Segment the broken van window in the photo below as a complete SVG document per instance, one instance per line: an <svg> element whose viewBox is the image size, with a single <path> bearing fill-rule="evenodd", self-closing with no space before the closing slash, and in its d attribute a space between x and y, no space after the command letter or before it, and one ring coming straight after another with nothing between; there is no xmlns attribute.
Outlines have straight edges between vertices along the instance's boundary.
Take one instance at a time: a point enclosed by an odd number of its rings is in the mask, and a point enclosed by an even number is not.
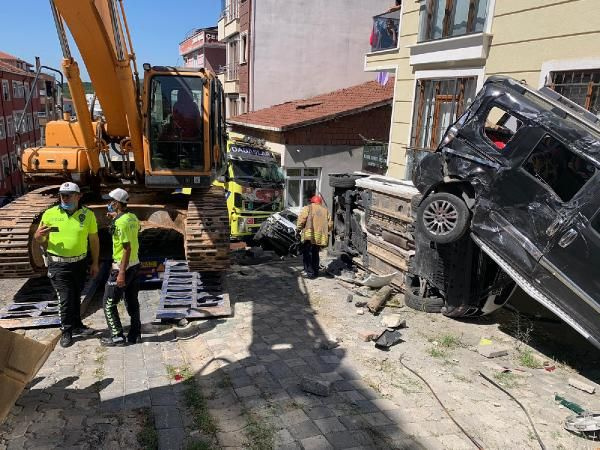
<svg viewBox="0 0 600 450"><path fill-rule="evenodd" d="M571 151L551 135L545 135L530 155L524 165L524 169L536 178L544 183L564 202L569 202L595 173L596 168L591 164Z"/></svg>
<svg viewBox="0 0 600 450"><path fill-rule="evenodd" d="M498 150L504 149L510 140L511 140L523 123L508 112L494 105L489 112L485 122L485 135L493 144Z"/></svg>

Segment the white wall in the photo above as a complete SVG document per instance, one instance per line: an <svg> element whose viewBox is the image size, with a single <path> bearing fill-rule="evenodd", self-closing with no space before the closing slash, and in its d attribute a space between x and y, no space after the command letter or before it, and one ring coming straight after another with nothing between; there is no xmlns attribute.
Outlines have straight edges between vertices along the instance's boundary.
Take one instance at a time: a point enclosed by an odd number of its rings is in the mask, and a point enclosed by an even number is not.
<svg viewBox="0 0 600 450"><path fill-rule="evenodd" d="M364 72L364 55L370 51L369 40L372 28L372 17L385 12L394 5L394 0L255 0L251 42L252 72L250 76L254 92L250 93L253 111L291 100L306 98L372 80L376 74Z"/></svg>

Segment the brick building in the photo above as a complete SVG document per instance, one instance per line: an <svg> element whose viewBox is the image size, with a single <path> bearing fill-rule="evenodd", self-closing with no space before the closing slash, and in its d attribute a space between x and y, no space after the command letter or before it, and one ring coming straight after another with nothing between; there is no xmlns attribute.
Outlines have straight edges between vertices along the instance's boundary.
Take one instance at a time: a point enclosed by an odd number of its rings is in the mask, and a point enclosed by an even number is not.
<svg viewBox="0 0 600 450"><path fill-rule="evenodd" d="M33 86L34 76L32 69L33 65L7 53L0 52L0 197L15 196L23 193L22 177L18 168L18 159L22 149L41 144L41 136L38 113L41 109L40 102L39 90ZM25 112L26 100L31 89L33 92L31 102ZM24 118L18 134L16 129L22 115Z"/></svg>
<svg viewBox="0 0 600 450"><path fill-rule="evenodd" d="M205 68L217 74L225 64L226 51L224 43L220 43L217 38L217 27L211 27L209 28L196 29L189 33L179 45L179 53L182 57L184 67L201 68Z"/></svg>
<svg viewBox="0 0 600 450"><path fill-rule="evenodd" d="M267 147L278 155L286 178L285 200L287 206L304 206L315 192L320 192L329 208L332 191L328 183L328 174L368 170L373 167L372 161L365 158L365 154L375 142L386 149L390 128L394 80L390 79L384 87L373 81L307 99L288 102L228 119L232 134L237 133L265 140ZM381 160L387 160L384 153Z"/></svg>

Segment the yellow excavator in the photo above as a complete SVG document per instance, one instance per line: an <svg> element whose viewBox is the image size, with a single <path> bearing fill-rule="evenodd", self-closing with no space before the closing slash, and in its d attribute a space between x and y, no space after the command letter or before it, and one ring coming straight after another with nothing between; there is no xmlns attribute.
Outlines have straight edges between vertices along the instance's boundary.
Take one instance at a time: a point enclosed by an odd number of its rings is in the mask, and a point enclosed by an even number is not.
<svg viewBox="0 0 600 450"><path fill-rule="evenodd" d="M130 194L129 209L139 217L143 228L173 229L181 233L190 270L199 271L223 271L229 266L229 224L224 190L211 184L226 168L226 139L223 89L218 79L206 70L143 64L143 81L140 80L122 0L49 0L63 54L62 69L70 88L76 119L64 112L63 119L46 124L45 146L25 149L20 156L21 167L29 192L0 209L0 278L35 277L46 272L41 251L31 240L43 211L57 202L56 194L60 183L70 180L78 183L84 193L84 204L95 212L100 226L107 226L101 194L117 187L124 187ZM78 65L72 56L67 37L67 27L78 48L103 111L103 117L95 120L89 111ZM117 165L111 155L116 153L121 161Z"/></svg>

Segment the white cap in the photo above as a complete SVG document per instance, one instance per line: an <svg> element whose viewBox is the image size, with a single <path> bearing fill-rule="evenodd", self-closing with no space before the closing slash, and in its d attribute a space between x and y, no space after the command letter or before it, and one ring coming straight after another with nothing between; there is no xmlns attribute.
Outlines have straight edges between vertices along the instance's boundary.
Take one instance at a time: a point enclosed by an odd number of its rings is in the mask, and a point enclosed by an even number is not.
<svg viewBox="0 0 600 450"><path fill-rule="evenodd" d="M107 199L112 199L117 201L121 203L127 203L129 199L129 194L124 189L120 188L117 188L113 190L107 195L103 196L104 199L109 200Z"/></svg>
<svg viewBox="0 0 600 450"><path fill-rule="evenodd" d="M66 182L61 185L59 189L59 193L71 194L74 193L80 193L80 189L78 185L72 182Z"/></svg>

